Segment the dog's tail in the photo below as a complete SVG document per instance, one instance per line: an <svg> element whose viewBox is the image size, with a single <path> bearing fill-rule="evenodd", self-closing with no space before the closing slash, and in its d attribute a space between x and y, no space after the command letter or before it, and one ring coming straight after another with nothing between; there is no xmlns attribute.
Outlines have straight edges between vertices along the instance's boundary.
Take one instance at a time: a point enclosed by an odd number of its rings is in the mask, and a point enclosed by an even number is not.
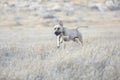
<svg viewBox="0 0 120 80"><path fill-rule="evenodd" d="M80 26L76 28L78 30L80 28L88 28L88 26Z"/></svg>

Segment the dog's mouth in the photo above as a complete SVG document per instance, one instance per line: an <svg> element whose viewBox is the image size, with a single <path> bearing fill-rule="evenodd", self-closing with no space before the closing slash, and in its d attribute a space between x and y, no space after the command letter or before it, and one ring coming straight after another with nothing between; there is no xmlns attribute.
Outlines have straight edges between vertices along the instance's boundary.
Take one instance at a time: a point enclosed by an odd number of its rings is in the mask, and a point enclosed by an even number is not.
<svg viewBox="0 0 120 80"><path fill-rule="evenodd" d="M57 32L57 30L54 34L57 36L61 34L61 32Z"/></svg>

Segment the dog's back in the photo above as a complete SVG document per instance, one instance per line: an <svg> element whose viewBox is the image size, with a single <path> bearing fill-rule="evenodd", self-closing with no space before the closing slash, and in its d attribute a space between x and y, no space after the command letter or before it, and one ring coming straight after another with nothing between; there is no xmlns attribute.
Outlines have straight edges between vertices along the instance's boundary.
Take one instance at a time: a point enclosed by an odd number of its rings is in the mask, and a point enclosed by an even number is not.
<svg viewBox="0 0 120 80"><path fill-rule="evenodd" d="M70 39L74 39L75 37L79 37L78 36L79 31L76 29L69 29L65 28L64 30L64 34L62 35L67 36L69 36Z"/></svg>

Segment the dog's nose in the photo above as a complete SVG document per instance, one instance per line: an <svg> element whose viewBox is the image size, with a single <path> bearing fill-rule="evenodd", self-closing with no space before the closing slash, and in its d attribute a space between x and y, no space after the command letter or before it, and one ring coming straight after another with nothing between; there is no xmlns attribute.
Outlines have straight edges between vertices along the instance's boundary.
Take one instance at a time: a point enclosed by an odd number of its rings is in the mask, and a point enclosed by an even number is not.
<svg viewBox="0 0 120 80"><path fill-rule="evenodd" d="M53 34L57 35L61 34L61 32L57 32L57 31Z"/></svg>

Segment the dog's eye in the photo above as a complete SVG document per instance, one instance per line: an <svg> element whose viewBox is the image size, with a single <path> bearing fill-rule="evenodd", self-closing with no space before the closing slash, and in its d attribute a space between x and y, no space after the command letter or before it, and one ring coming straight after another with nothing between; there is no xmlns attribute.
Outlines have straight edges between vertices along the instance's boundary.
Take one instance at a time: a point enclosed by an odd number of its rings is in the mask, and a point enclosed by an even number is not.
<svg viewBox="0 0 120 80"><path fill-rule="evenodd" d="M56 30L56 28L53 29Z"/></svg>
<svg viewBox="0 0 120 80"><path fill-rule="evenodd" d="M60 30L60 28L57 29Z"/></svg>

